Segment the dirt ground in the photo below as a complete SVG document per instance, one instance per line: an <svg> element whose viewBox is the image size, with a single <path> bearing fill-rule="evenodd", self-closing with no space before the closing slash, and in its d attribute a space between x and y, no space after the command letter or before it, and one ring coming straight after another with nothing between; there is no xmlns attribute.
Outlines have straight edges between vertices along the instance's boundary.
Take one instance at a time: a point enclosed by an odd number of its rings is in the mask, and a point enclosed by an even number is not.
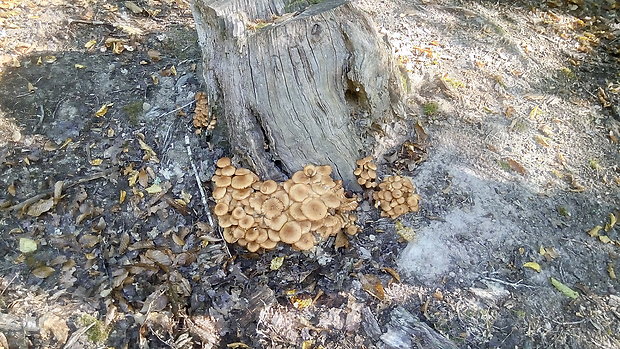
<svg viewBox="0 0 620 349"><path fill-rule="evenodd" d="M620 2L611 0L488 1L426 0L352 1L373 19L402 69L408 73L407 101L412 111L407 122L419 123L426 133L422 162L412 158L408 143L377 159L382 176L398 173L411 177L422 197L422 210L393 220L384 218L366 201L357 209L364 227L347 248L336 249L330 239L309 254L282 248L258 255L230 245L231 258L208 221L196 176L207 187L217 159L227 153L224 124L197 134L193 125L196 92L202 91L200 54L187 1L0 0L0 333L0 348L200 347L257 348L429 348L398 319L405 318L450 340L457 348L620 348L620 235L613 221L620 216Z"/></svg>

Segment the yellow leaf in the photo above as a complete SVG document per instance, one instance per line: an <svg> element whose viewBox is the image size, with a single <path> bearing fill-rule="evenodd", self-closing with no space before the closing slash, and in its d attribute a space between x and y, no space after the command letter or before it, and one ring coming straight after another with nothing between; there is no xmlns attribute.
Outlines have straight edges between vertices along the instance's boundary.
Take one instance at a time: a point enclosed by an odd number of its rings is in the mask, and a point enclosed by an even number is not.
<svg viewBox="0 0 620 349"><path fill-rule="evenodd" d="M125 201L127 192L125 190L121 190L120 192L119 199L119 204L121 204Z"/></svg>
<svg viewBox="0 0 620 349"><path fill-rule="evenodd" d="M88 41L84 46L86 49L90 49L96 45L97 42L98 41L93 39L93 40Z"/></svg>
<svg viewBox="0 0 620 349"><path fill-rule="evenodd" d="M609 216L609 223L606 224L604 229L607 233L608 232L614 227L617 222L617 220L616 216L612 213L610 213Z"/></svg>
<svg viewBox="0 0 620 349"><path fill-rule="evenodd" d="M587 233L592 237L595 237L599 236L599 231L604 228L603 227L599 225L596 226L588 231Z"/></svg>
<svg viewBox="0 0 620 349"><path fill-rule="evenodd" d="M151 160L156 163L160 163L155 152L149 145L145 143L142 139L138 138L138 141L140 145L141 149L145 151L145 156L144 154L143 160L148 161L146 160Z"/></svg>
<svg viewBox="0 0 620 349"><path fill-rule="evenodd" d="M538 116L542 114L542 111L539 106L536 106L530 111L529 116L532 119L536 119Z"/></svg>
<svg viewBox="0 0 620 349"><path fill-rule="evenodd" d="M305 340L302 344L301 349L312 349L314 342L313 340Z"/></svg>
<svg viewBox="0 0 620 349"><path fill-rule="evenodd" d="M574 299L578 298L579 294L578 293L559 281L552 277L551 276L550 280L553 286L558 290L568 297Z"/></svg>
<svg viewBox="0 0 620 349"><path fill-rule="evenodd" d="M285 257L286 256L282 256L280 257L276 257L271 260L270 267L271 270L278 270L283 264Z"/></svg>
<svg viewBox="0 0 620 349"><path fill-rule="evenodd" d="M109 108L113 106L113 103L107 103L103 105L99 108L99 109L95 114L96 117L101 117L105 115L108 112Z"/></svg>
<svg viewBox="0 0 620 349"><path fill-rule="evenodd" d="M27 88L29 92L33 92L37 89L32 83L28 82L27 84Z"/></svg>
<svg viewBox="0 0 620 349"><path fill-rule="evenodd" d="M74 67L77 69L82 69L86 68L86 66L81 64L74 64Z"/></svg>
<svg viewBox="0 0 620 349"><path fill-rule="evenodd" d="M44 60L45 60L46 63L50 63L50 64L55 62L57 59L57 57L52 55L48 55L50 56L45 56Z"/></svg>
<svg viewBox="0 0 620 349"><path fill-rule="evenodd" d="M249 348L251 347L241 342L233 342L235 343L230 343L226 345L228 346L226 347L235 349L238 348Z"/></svg>
<svg viewBox="0 0 620 349"><path fill-rule="evenodd" d="M94 166L98 166L102 164L103 160L104 159L102 159L96 158L98 159L94 159L90 161L90 164Z"/></svg>
<svg viewBox="0 0 620 349"><path fill-rule="evenodd" d="M183 201L187 204L191 201L192 195L188 193L183 190L182 189L180 197Z"/></svg>
<svg viewBox="0 0 620 349"><path fill-rule="evenodd" d="M401 282L401 280L400 276L398 272L392 268L386 267L382 268L382 270L383 270L391 275L397 282Z"/></svg>
<svg viewBox="0 0 620 349"><path fill-rule="evenodd" d="M523 267L529 268L536 271L536 272L540 272L541 271L541 267L538 263L534 262L528 262L524 264Z"/></svg>
<svg viewBox="0 0 620 349"><path fill-rule="evenodd" d="M138 179L139 173L140 172L136 170L132 170L132 172L130 172L128 179L128 183L130 187L133 187L136 183Z"/></svg>
<svg viewBox="0 0 620 349"><path fill-rule="evenodd" d="M73 142L72 138L67 138L63 143L58 149L61 150L66 147L71 143Z"/></svg>
<svg viewBox="0 0 620 349"><path fill-rule="evenodd" d="M20 238L19 243L19 249L21 253L28 253L33 252L37 250L37 242L31 239L27 238Z"/></svg>
<svg viewBox="0 0 620 349"><path fill-rule="evenodd" d="M609 275L611 279L616 279L616 276L613 264L612 262L609 262L607 266L607 270Z"/></svg>
<svg viewBox="0 0 620 349"><path fill-rule="evenodd" d="M599 235L598 237L600 241L606 244L611 243L612 241L608 236L604 235Z"/></svg>
<svg viewBox="0 0 620 349"><path fill-rule="evenodd" d="M535 135L534 138L536 142L545 147L548 147L549 145L548 138L541 135Z"/></svg>
<svg viewBox="0 0 620 349"><path fill-rule="evenodd" d="M308 307L312 305L313 301L312 298L308 297L303 297L295 295L297 296L291 296L290 300L293 306L297 309L301 310Z"/></svg>
<svg viewBox="0 0 620 349"><path fill-rule="evenodd" d="M177 234L173 233L172 236L173 241L179 246L183 246L185 245L185 241L179 236Z"/></svg>
<svg viewBox="0 0 620 349"><path fill-rule="evenodd" d="M43 279L48 277L54 273L56 269L46 266L42 266L44 267L40 267L33 270L32 273L35 277Z"/></svg>
<svg viewBox="0 0 620 349"><path fill-rule="evenodd" d="M162 189L160 185L155 183L149 187L145 188L145 191L150 194L153 194L158 193L162 191Z"/></svg>

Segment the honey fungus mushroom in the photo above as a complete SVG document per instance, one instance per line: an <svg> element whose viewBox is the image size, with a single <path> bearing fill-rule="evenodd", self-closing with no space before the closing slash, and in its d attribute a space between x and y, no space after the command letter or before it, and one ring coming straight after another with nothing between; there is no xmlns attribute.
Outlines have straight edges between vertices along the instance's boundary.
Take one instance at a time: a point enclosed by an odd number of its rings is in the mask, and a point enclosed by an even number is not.
<svg viewBox="0 0 620 349"><path fill-rule="evenodd" d="M419 204L420 196L415 193L415 188L412 182L407 178L400 176L390 176L380 183L377 190L373 194L374 199L381 210L381 216L394 219L406 213L419 211Z"/></svg>
<svg viewBox="0 0 620 349"><path fill-rule="evenodd" d="M221 158L216 163L217 168L212 179L213 187L212 196L215 202L214 211L219 224L224 230L224 239L229 243L236 243L253 253L263 249L273 249L280 243L287 244L298 250L310 250L321 240L337 234L344 229L350 235L353 231L349 215L357 206L357 199L346 197L342 182L331 178L332 168L326 165L308 165L293 174L289 180L279 183L272 180L260 181L257 175L248 169L235 167L230 158Z"/></svg>
<svg viewBox="0 0 620 349"><path fill-rule="evenodd" d="M368 189L375 188L377 185L376 179L377 181L377 166L372 161L372 157L369 156L358 160L356 162L357 167L354 171L354 175L358 178L358 184Z"/></svg>

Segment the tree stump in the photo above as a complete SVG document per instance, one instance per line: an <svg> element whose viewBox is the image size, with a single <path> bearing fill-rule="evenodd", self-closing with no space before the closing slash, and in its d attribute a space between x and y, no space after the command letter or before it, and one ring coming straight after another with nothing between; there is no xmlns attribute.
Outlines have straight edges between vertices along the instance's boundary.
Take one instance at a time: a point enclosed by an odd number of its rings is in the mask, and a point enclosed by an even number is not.
<svg viewBox="0 0 620 349"><path fill-rule="evenodd" d="M211 110L227 126L230 143L234 152L245 166L252 168L262 178L282 180L308 163L333 165L335 178L341 178L349 189L359 189L353 173L356 159L372 152L373 136L370 131L375 123L388 123L404 112L400 101L401 77L394 68L386 42L380 39L373 25L366 15L346 0L195 0L192 7L203 57L204 77Z"/></svg>

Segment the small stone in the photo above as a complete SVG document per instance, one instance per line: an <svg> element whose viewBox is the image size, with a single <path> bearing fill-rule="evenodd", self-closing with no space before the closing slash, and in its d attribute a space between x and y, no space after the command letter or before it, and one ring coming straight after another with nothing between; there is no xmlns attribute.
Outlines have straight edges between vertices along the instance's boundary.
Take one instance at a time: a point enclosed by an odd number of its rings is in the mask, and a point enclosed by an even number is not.
<svg viewBox="0 0 620 349"><path fill-rule="evenodd" d="M143 102L143 103L142 107L144 112L145 112L149 111L152 107L151 104L147 103L148 102Z"/></svg>

